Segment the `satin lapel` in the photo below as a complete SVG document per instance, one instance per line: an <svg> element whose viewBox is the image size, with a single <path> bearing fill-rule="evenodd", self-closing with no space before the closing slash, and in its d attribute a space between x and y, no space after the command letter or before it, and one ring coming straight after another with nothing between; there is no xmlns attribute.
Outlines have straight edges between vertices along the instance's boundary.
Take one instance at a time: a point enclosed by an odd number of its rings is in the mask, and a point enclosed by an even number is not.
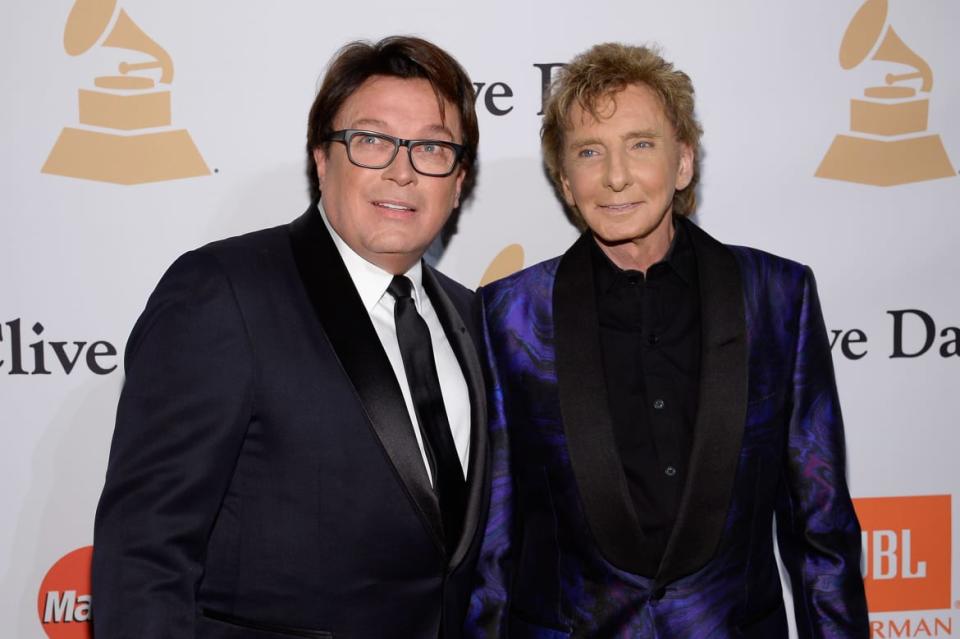
<svg viewBox="0 0 960 639"><path fill-rule="evenodd" d="M433 269L425 265L423 272L424 285L443 326L447 337L455 353L467 384L471 410L470 452L468 464L467 479L468 498L462 535L450 558L450 566L455 567L463 560L475 535L480 516L484 509L484 488L487 484L487 431L486 394L482 370L474 340L465 323L474 319L476 315L471 308L457 308L450 296L446 293Z"/></svg>
<svg viewBox="0 0 960 639"><path fill-rule="evenodd" d="M742 277L735 257L732 252L686 219L680 219L688 230L696 256L701 296L702 355L698 414L695 423L688 478L684 488L676 521L656 579L659 584L665 584L697 570L707 563L716 551L728 513L744 428L748 391L747 345Z"/></svg>
<svg viewBox="0 0 960 639"><path fill-rule="evenodd" d="M319 213L313 207L291 224L291 242L298 270L314 309L326 335L344 371L353 384L373 430L434 541L442 549L441 519L438 502L429 480L399 385L371 321Z"/></svg>
<svg viewBox="0 0 960 639"><path fill-rule="evenodd" d="M598 547L606 559L621 569L637 572L635 562L639 542L643 536L632 502L615 439L608 405L600 342L592 260L590 255L592 236L587 232L561 258L554 286L553 308L556 338L556 359L561 412L570 458L586 517Z"/></svg>

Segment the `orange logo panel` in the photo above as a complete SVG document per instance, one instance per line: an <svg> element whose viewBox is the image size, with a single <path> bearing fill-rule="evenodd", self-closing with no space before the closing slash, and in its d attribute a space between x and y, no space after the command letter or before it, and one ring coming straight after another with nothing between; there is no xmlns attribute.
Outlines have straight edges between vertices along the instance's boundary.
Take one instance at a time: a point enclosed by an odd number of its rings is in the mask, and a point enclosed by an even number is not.
<svg viewBox="0 0 960 639"><path fill-rule="evenodd" d="M862 530L863 555L861 561L870 612L946 609L951 608L951 497L947 495L853 499Z"/></svg>
<svg viewBox="0 0 960 639"><path fill-rule="evenodd" d="M49 639L92 639L91 565L93 546L88 546L70 552L54 564L43 579L38 596L38 614L45 633Z"/></svg>

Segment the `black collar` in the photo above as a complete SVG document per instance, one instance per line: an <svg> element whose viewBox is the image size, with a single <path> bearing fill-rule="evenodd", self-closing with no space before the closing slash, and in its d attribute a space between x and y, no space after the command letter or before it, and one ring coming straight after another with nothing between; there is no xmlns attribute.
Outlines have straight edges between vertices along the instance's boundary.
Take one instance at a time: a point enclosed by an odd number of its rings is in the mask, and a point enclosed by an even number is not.
<svg viewBox="0 0 960 639"><path fill-rule="evenodd" d="M700 395L687 481L684 487L677 519L654 582L661 586L702 567L713 555L721 538L731 498L745 420L748 389L747 350L743 283L735 254L684 218L676 226L685 228L696 258L702 321ZM639 573L635 560L636 542L643 535L629 493L613 434L602 365L591 246L596 244L588 231L564 254L557 269L553 299L558 384L562 416L571 462L590 529L603 556L617 567Z"/></svg>
<svg viewBox="0 0 960 639"><path fill-rule="evenodd" d="M680 222L675 216L673 222L675 233L667 252L663 259L651 266L647 271L646 278L655 278L666 272L671 271L677 274L682 282L687 285L695 285L697 281L697 269L695 255L686 225ZM604 295L631 279L644 279L644 274L638 271L622 269L611 260L594 239L591 243L596 292Z"/></svg>

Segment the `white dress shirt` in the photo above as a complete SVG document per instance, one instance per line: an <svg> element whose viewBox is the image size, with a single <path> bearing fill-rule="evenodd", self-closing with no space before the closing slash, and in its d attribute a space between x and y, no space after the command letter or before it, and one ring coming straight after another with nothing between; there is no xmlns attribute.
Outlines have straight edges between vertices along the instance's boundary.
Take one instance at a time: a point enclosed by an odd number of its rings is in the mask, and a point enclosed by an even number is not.
<svg viewBox="0 0 960 639"><path fill-rule="evenodd" d="M431 484L433 480L404 367L397 337L394 316L395 299L386 291L394 276L361 257L331 227L322 206L318 202L318 209L378 335L398 381ZM412 294L416 307L429 328L442 396L457 452L465 477L468 465L470 442L470 403L467 385L455 354L422 283L422 264L419 260L405 275L413 284Z"/></svg>

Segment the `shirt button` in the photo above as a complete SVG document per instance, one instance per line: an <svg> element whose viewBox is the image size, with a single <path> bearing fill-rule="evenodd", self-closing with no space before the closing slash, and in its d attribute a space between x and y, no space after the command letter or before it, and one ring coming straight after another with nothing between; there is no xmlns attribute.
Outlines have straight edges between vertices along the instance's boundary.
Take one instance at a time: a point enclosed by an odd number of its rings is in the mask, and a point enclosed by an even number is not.
<svg viewBox="0 0 960 639"><path fill-rule="evenodd" d="M659 336L655 334L652 333L648 335L647 340L649 345L656 345L660 340Z"/></svg>
<svg viewBox="0 0 960 639"><path fill-rule="evenodd" d="M664 472L668 477L672 477L676 475L677 471L675 467L671 466L667 466Z"/></svg>
<svg viewBox="0 0 960 639"><path fill-rule="evenodd" d="M660 410L664 408L665 404L664 400L660 399L656 399L653 403L654 408L658 410Z"/></svg>

